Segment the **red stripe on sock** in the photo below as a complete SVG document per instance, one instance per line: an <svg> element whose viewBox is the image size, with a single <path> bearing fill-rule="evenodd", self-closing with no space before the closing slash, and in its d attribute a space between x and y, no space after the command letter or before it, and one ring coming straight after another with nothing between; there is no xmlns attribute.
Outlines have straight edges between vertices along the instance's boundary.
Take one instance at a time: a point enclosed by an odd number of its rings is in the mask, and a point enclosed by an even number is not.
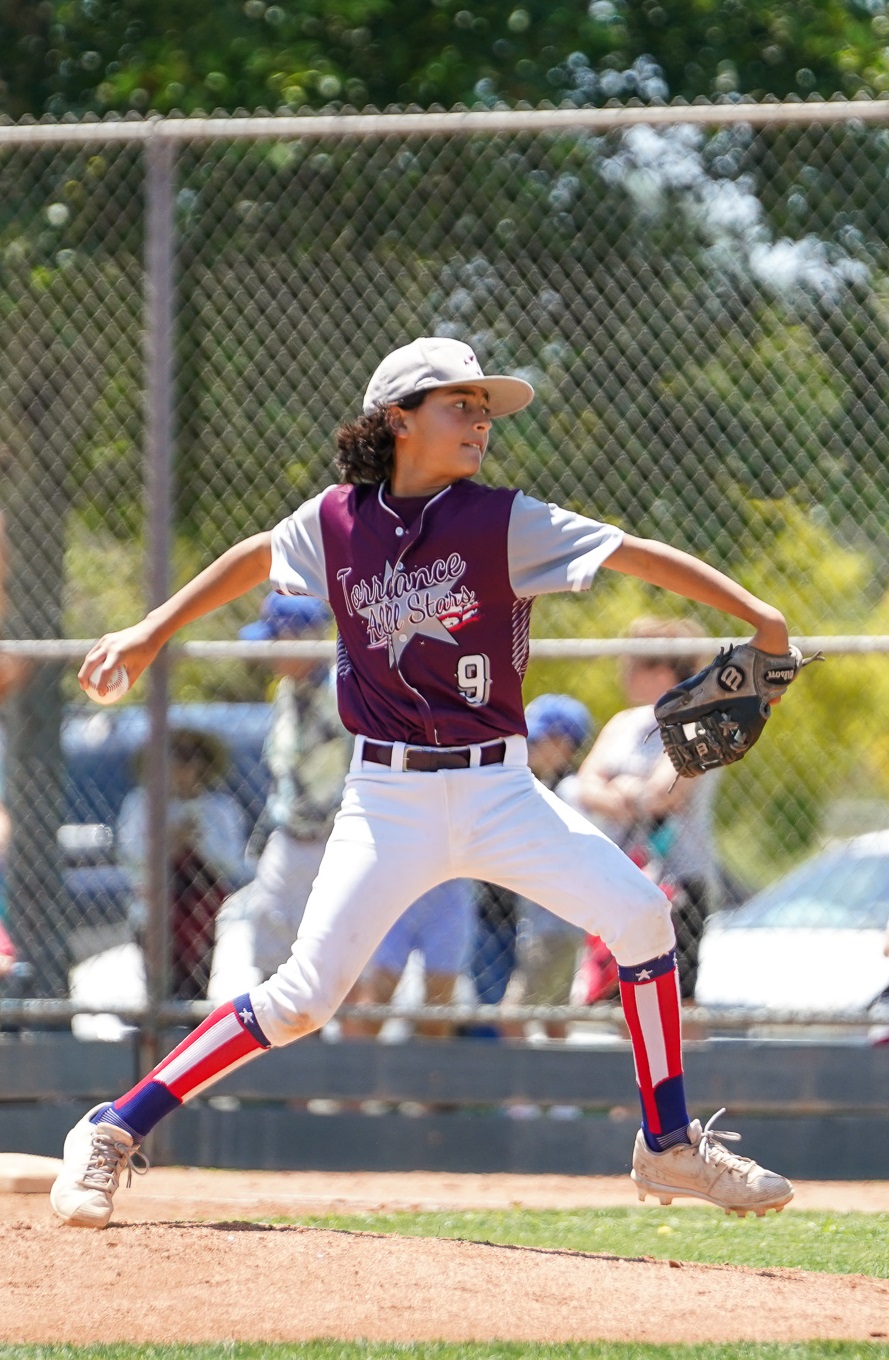
<svg viewBox="0 0 889 1360"><path fill-rule="evenodd" d="M658 1112L655 1101L650 1069L641 1025L638 1014L636 1002L636 990L639 985L650 986L650 983L638 984L621 981L619 987L624 1014L630 1033L636 1071L637 1083L647 1126L655 1133L660 1132Z"/></svg>
<svg viewBox="0 0 889 1360"><path fill-rule="evenodd" d="M161 1082L180 1100L185 1100L190 1093L235 1065L247 1056L265 1051L238 1019L232 1003L228 1002L218 1008L181 1042L147 1075L135 1086L115 1103L116 1107L132 1099L150 1082ZM184 1055L206 1040L206 1036L211 1036L210 1049L169 1080L165 1075ZM223 1022L228 1022L233 1015L237 1020L237 1031L225 1038L220 1033L218 1045L212 1044L212 1031Z"/></svg>
<svg viewBox="0 0 889 1360"><path fill-rule="evenodd" d="M187 1071L172 1080L165 1082L172 1094L184 1102L189 1094L237 1064L245 1057L266 1051L245 1029L238 1035L228 1040L189 1067ZM164 1081L163 1071L156 1079Z"/></svg>
<svg viewBox="0 0 889 1360"><path fill-rule="evenodd" d="M678 974L675 970L656 979L658 994L658 1007L662 1024L669 1077L675 1077L683 1074L680 1006L678 988Z"/></svg>

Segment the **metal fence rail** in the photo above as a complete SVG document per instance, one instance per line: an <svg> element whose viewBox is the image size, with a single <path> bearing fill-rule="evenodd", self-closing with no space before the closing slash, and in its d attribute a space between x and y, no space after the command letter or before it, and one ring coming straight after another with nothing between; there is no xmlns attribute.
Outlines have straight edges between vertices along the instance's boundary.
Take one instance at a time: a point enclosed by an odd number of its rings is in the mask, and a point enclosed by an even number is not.
<svg viewBox="0 0 889 1360"><path fill-rule="evenodd" d="M269 698L273 651L233 641L258 602L224 609L157 662L134 703L110 714L87 709L72 676L86 639L132 620L235 539L270 526L330 480L333 429L354 412L369 369L408 335L434 333L470 339L484 363L528 376L539 394L529 411L496 431L485 475L705 556L784 608L794 634L832 658L777 712L755 757L725 774L717 801L719 854L741 896L776 878L835 834L889 826L889 748L884 737L889 569L889 358L885 338L889 220L889 104L887 100L603 108L599 109L85 121L0 126L0 506L5 537L0 656L11 838L6 859L7 924L23 965L4 1014L54 1023L68 1005L71 967L129 942L132 890L115 859L115 820L130 767L121 762L112 799L106 786L116 714L145 707L128 740L144 744L148 800L146 1003L131 1015L159 1015L170 994L167 906L167 728L213 703L245 705L252 723ZM589 599L551 597L538 603L527 692L567 691L584 700L600 725L622 704L617 660L647 649L620 636L633 616L680 607L625 580L602 581ZM229 762L228 788L250 822L261 799L255 727ZM696 610L701 627L718 643L725 621Z"/></svg>

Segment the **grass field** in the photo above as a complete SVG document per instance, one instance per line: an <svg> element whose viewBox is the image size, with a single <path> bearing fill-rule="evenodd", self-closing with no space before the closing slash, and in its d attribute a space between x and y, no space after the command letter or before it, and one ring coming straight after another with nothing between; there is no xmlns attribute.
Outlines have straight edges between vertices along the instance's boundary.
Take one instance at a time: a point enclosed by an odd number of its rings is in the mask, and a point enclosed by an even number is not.
<svg viewBox="0 0 889 1360"><path fill-rule="evenodd" d="M455 1238L560 1251L578 1251L626 1257L649 1256L695 1262L798 1269L889 1278L889 1214L791 1212L762 1219L718 1216L708 1209L640 1209L565 1211L455 1212L284 1219L322 1228ZM820 1360L821 1356L850 1360L889 1360L889 1319L887 1315L887 1339L870 1342L812 1342L795 1344L665 1345L586 1343L536 1345L531 1343L430 1344L356 1343L323 1340L298 1344L238 1343L168 1346L105 1345L84 1347L0 1345L0 1360L390 1360L567 1360Z"/></svg>
<svg viewBox="0 0 889 1360"><path fill-rule="evenodd" d="M257 1344L241 1343L188 1346L150 1346L108 1345L77 1348L68 1346L0 1347L1 1360L828 1360L885 1360L889 1349L878 1343L844 1342L819 1342L800 1344L745 1344L689 1346L648 1346L636 1344L602 1343L550 1344L543 1346L527 1343L455 1344L434 1343L408 1344L317 1341L299 1344Z"/></svg>
<svg viewBox="0 0 889 1360"><path fill-rule="evenodd" d="M715 1213L711 1208L644 1208L568 1211L457 1212L312 1218L299 1220L320 1227L396 1233L405 1236L434 1236L629 1257L648 1256L664 1259L758 1267L788 1267L839 1274L860 1274L889 1279L889 1214L789 1212L744 1218Z"/></svg>

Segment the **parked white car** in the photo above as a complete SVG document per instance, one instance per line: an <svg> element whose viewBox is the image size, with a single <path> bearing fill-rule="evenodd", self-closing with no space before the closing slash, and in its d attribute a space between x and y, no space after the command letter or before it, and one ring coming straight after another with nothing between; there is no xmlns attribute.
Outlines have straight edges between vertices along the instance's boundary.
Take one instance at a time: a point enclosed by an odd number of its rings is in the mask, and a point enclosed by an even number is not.
<svg viewBox="0 0 889 1360"><path fill-rule="evenodd" d="M698 1004L716 1008L738 1008L805 1015L865 1012L889 985L889 959L884 952L889 906L889 831L880 831L833 843L736 909L714 914L707 922L701 943L699 976L695 996Z"/></svg>

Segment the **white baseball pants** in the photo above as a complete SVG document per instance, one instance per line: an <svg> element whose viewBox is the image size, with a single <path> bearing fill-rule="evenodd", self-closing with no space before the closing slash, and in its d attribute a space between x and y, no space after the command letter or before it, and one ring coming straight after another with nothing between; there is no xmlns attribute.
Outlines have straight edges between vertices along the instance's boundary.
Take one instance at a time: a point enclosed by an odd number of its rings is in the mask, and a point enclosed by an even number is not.
<svg viewBox="0 0 889 1360"><path fill-rule="evenodd" d="M289 952L297 933L325 848L325 840L296 840L280 828L272 831L259 859L255 878L227 899L218 916L208 999L217 1004L235 995L248 991L273 972Z"/></svg>
<svg viewBox="0 0 889 1360"><path fill-rule="evenodd" d="M528 769L526 741L520 737L508 738L504 764L436 772L407 772L361 761L362 738L358 738L343 798L292 951L272 977L249 993L258 1022L272 1046L281 1046L327 1023L388 930L412 902L437 883L463 877L493 882L517 892L585 930L602 937L621 965L637 964L666 953L675 944L669 904L663 894L609 839L540 784Z"/></svg>

